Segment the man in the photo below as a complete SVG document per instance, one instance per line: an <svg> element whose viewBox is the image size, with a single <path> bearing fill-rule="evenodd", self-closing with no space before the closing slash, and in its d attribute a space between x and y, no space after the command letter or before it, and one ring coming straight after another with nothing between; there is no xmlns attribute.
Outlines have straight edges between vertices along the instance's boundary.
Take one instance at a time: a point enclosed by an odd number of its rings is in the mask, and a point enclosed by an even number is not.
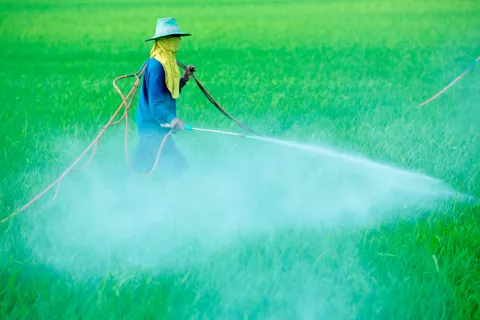
<svg viewBox="0 0 480 320"><path fill-rule="evenodd" d="M176 116L176 101L180 94L182 89L189 80L191 75L195 70L194 66L188 65L181 78L176 61L176 53L179 49L181 37L192 35L189 33L181 32L174 18L159 18L157 22L155 35L144 41L155 41L150 53L150 59L145 70L139 97L136 122L139 136L139 142L134 161L134 166L136 170L142 173L148 172L153 168L161 142L169 130L160 126L168 123L174 130L184 130L184 123ZM187 165L185 157L179 151L171 136L169 136L164 145L159 161L159 167L167 167L167 170L176 172L186 169Z"/></svg>

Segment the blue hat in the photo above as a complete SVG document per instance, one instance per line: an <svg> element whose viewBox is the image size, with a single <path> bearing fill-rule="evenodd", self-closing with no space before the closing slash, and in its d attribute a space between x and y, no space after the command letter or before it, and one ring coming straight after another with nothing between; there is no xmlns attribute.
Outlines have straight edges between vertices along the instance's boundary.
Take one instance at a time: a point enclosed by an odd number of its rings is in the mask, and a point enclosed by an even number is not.
<svg viewBox="0 0 480 320"><path fill-rule="evenodd" d="M191 34L189 33L181 32L175 18L169 17L167 18L160 18L157 20L156 31L154 36L143 41L149 41L168 36L190 36Z"/></svg>

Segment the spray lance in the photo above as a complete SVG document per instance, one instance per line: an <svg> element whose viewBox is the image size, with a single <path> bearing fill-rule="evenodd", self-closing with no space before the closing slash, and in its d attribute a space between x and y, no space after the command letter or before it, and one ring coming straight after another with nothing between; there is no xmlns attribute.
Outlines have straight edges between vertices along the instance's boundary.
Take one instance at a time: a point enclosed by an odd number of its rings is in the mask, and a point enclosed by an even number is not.
<svg viewBox="0 0 480 320"><path fill-rule="evenodd" d="M209 129L197 128L190 125L184 125L183 127L184 131L195 131L204 132L215 133L219 134L236 136L245 138L260 139L261 136L259 135L254 136L250 135L243 134L230 132L218 130ZM171 124L161 124L160 126L163 128L171 128Z"/></svg>

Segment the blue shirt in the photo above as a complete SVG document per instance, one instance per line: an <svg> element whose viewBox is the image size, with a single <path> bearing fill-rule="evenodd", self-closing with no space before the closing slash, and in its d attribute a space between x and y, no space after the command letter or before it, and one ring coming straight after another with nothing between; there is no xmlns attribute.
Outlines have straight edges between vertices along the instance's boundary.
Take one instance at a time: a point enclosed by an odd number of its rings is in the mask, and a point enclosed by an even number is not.
<svg viewBox="0 0 480 320"><path fill-rule="evenodd" d="M144 73L142 85L140 92L136 117L137 130L139 134L145 134L163 132L166 130L160 127L160 124L166 124L171 122L176 116L176 100L172 96L165 83L165 72L162 64L154 58L150 58ZM186 83L182 77L180 83L180 92Z"/></svg>

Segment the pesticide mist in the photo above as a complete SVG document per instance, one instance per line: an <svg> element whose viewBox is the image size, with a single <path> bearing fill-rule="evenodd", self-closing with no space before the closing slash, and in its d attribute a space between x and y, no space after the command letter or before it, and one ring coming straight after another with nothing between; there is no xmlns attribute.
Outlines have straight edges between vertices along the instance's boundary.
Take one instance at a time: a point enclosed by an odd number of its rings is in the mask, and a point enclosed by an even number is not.
<svg viewBox="0 0 480 320"><path fill-rule="evenodd" d="M366 271L360 260L354 244L346 241L330 246L323 237L335 230L334 237L396 218L411 219L416 215L434 208L445 200L455 195L443 182L424 175L409 172L323 148L289 143L275 144L237 138L197 134L194 141L178 139L190 162L189 174L163 179L160 174L148 179L131 177L121 156L121 142L102 143L99 158L82 173L75 173L63 184L58 198L52 207L36 215L24 217L29 225L28 245L37 261L59 271L71 274L78 280L110 274L127 274L145 272L156 275L194 269L199 270L197 278L209 290L221 296L210 310L219 316L237 316L255 301L263 298L262 309L268 319L300 314L307 318L317 316L341 317L356 314L359 309L350 302L359 291L367 298L369 290ZM320 258L326 252L332 253L339 261L321 262Z"/></svg>

